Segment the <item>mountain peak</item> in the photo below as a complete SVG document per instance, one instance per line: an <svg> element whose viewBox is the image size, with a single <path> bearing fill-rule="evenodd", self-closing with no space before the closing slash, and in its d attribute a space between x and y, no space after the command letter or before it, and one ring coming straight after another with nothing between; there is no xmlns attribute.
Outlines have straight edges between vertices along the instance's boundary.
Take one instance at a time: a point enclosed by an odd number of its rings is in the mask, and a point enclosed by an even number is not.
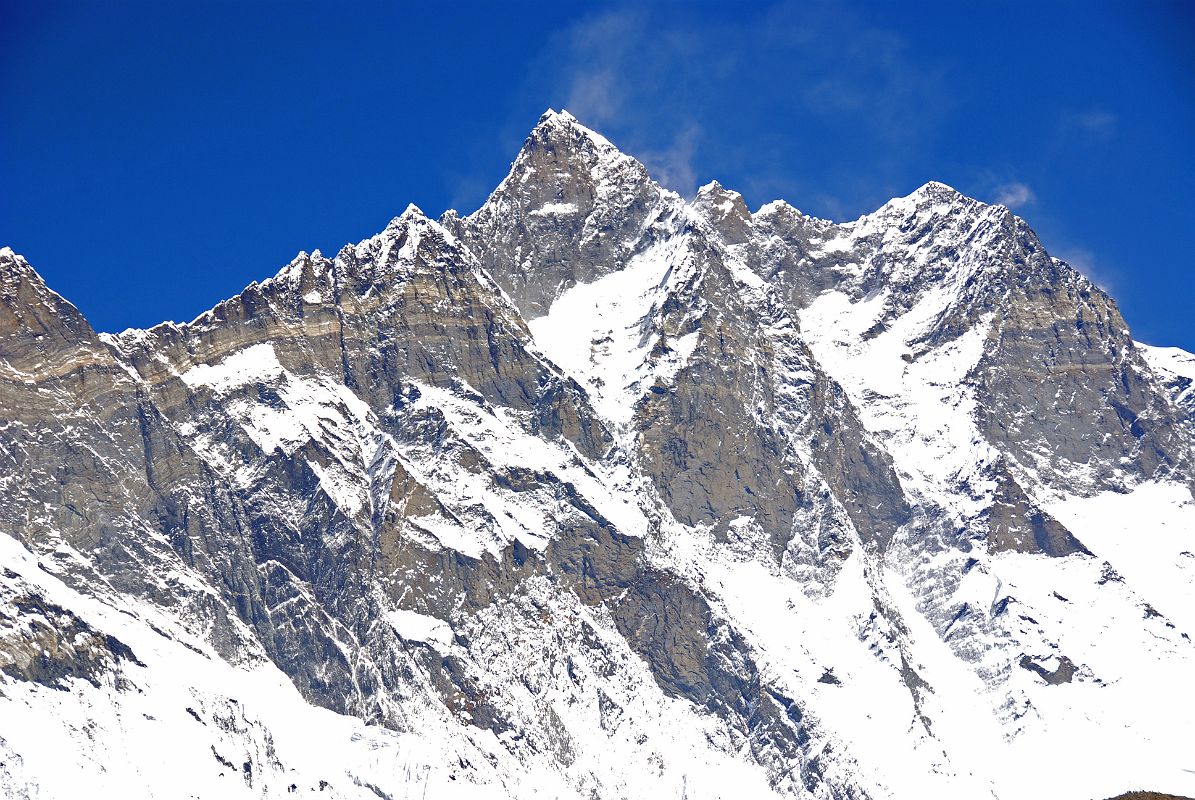
<svg viewBox="0 0 1195 800"><path fill-rule="evenodd" d="M959 211L983 207L984 203L964 195L945 183L931 180L907 195L890 200L874 212L865 215L858 221L869 220L877 220L928 213L941 218L952 217Z"/></svg>
<svg viewBox="0 0 1195 800"><path fill-rule="evenodd" d="M943 182L935 180L930 180L913 192L913 194L923 194L937 196L962 196L961 193L949 185Z"/></svg>
<svg viewBox="0 0 1195 800"><path fill-rule="evenodd" d="M410 203L400 215L392 220L382 232L349 248L354 252L364 252L375 245L387 252L393 250L396 256L408 261L414 259L424 240L441 242L445 247L456 248L459 244L456 235L443 222L430 218L415 203Z"/></svg>
<svg viewBox="0 0 1195 800"><path fill-rule="evenodd" d="M566 139L570 138L577 141L586 140L604 148L616 149L612 143L602 135L580 123L575 116L566 110L556 111L549 108L540 118L529 136L528 141L536 139Z"/></svg>
<svg viewBox="0 0 1195 800"><path fill-rule="evenodd" d="M506 177L476 214L481 214L514 195L522 194L524 188L534 188L535 193L562 197L586 185L591 193L605 181L621 181L628 178L636 183L651 183L646 170L639 162L619 151L609 140L581 124L568 112L549 109L541 117L524 142Z"/></svg>
<svg viewBox="0 0 1195 800"><path fill-rule="evenodd" d="M47 290L43 279L22 255L18 254L10 246L0 247L0 284L6 285L6 294L12 294L16 290L12 288L19 284L28 284L38 291Z"/></svg>
<svg viewBox="0 0 1195 800"><path fill-rule="evenodd" d="M10 271L28 269L30 268L27 261L22 256L18 254L9 246L0 247L0 263L6 272Z"/></svg>
<svg viewBox="0 0 1195 800"><path fill-rule="evenodd" d="M721 222L732 216L741 224L746 222L752 217L741 193L723 187L718 181L714 180L699 188L692 205L697 208L704 210L715 222Z"/></svg>
<svg viewBox="0 0 1195 800"><path fill-rule="evenodd" d="M930 202L936 204L947 204L951 206L960 205L971 205L980 202L968 197L949 185L939 181L932 180L920 186L906 197L919 203Z"/></svg>
<svg viewBox="0 0 1195 800"><path fill-rule="evenodd" d="M577 282L586 282L617 269L642 235L645 226L664 204L680 202L678 197L658 187L641 162L621 152L604 137L580 124L569 112L548 109L526 139L507 176L477 211L460 221L467 243L483 265L528 317L543 315L558 294ZM524 264L541 264L540 273L529 272Z"/></svg>
<svg viewBox="0 0 1195 800"><path fill-rule="evenodd" d="M558 172L569 172L579 175L588 173L594 180L600 180L599 173L621 162L639 163L623 153L602 135L584 126L570 112L549 110L543 114L527 137L515 160L507 177L497 191L512 181L520 183L546 176L542 174L548 167ZM640 168L646 177L647 170Z"/></svg>
<svg viewBox="0 0 1195 800"><path fill-rule="evenodd" d="M94 332L82 315L71 303L49 288L42 277L25 258L7 246L0 249L0 355L9 365L19 369L36 369L48 348L67 347L94 339Z"/></svg>
<svg viewBox="0 0 1195 800"><path fill-rule="evenodd" d="M549 107L541 116L539 120L539 124L550 122L575 122L576 118L571 113L564 109L557 111Z"/></svg>
<svg viewBox="0 0 1195 800"><path fill-rule="evenodd" d="M414 203L409 203L402 213L398 216L393 218L387 226L387 230L405 227L413 223L417 223L423 220L430 220L424 212Z"/></svg>

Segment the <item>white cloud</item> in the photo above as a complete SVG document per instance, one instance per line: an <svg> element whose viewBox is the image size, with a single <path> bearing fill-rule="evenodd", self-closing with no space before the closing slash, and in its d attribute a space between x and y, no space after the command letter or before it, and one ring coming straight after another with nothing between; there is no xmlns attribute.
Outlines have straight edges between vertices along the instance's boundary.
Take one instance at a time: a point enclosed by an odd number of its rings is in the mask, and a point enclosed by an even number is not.
<svg viewBox="0 0 1195 800"><path fill-rule="evenodd" d="M1100 109L1091 109L1081 112L1065 112L1062 116L1062 127L1069 132L1098 139L1108 139L1115 135L1119 122L1119 118L1117 114Z"/></svg>
<svg viewBox="0 0 1195 800"><path fill-rule="evenodd" d="M1030 187L1023 183L1014 181L998 187L995 194L995 202L1011 209L1016 209L1035 201L1035 196Z"/></svg>
<svg viewBox="0 0 1195 800"><path fill-rule="evenodd" d="M629 57L636 42L644 38L645 24L642 15L629 11L613 11L586 17L566 31L558 54L565 62L557 66L568 82L566 108L583 122L596 126L606 125L619 119L627 102L631 81Z"/></svg>
<svg viewBox="0 0 1195 800"><path fill-rule="evenodd" d="M868 184L900 185L904 160L933 137L951 102L942 71L925 65L901 35L871 24L865 11L848 2L784 2L744 8L743 13L663 13L658 7L600 10L587 15L551 36L528 72L526 92L540 100L537 107L565 107L583 123L608 135L622 150L641 159L660 183L688 196L712 164L696 169L708 141L717 141L717 178L737 170L742 191L761 185L788 195L799 183L792 174L790 159L809 136L832 136L839 128L870 141L868 152L874 154ZM760 81L761 70L785 76ZM761 126L762 137L741 135ZM752 202L777 199L770 193ZM738 140L726 136L730 130L740 133ZM854 202L854 211L871 210ZM853 177L844 167L842 180Z"/></svg>
<svg viewBox="0 0 1195 800"><path fill-rule="evenodd" d="M622 102L621 94L617 77L611 68L592 71L579 71L573 78L565 108L575 116L595 126L602 125L616 118Z"/></svg>
<svg viewBox="0 0 1195 800"><path fill-rule="evenodd" d="M691 124L677 135L669 147L661 151L646 151L639 153L640 159L655 179L662 185L679 193L686 198L691 198L696 194L697 178L693 160L697 142L701 133L700 127L695 124Z"/></svg>
<svg viewBox="0 0 1195 800"><path fill-rule="evenodd" d="M1114 273L1097 262L1097 257L1093 252L1087 249L1078 247L1064 247L1051 250L1053 255L1067 263L1094 283L1107 293L1114 294L1113 287L1115 277Z"/></svg>
<svg viewBox="0 0 1195 800"><path fill-rule="evenodd" d="M660 184L690 197L697 187L693 159L701 131L683 104L673 102L670 87L691 66L688 61L692 48L702 43L675 31L652 31L644 13L630 10L614 10L587 16L563 32L549 48L543 68L550 64L561 84L556 93L566 98L563 107L587 125L616 136L621 128L631 128L628 136L619 136L618 145L641 160ZM668 127L674 130L667 145L659 146L669 129L645 137L636 130L652 115L644 113L663 107L668 107ZM653 143L642 147L645 139Z"/></svg>

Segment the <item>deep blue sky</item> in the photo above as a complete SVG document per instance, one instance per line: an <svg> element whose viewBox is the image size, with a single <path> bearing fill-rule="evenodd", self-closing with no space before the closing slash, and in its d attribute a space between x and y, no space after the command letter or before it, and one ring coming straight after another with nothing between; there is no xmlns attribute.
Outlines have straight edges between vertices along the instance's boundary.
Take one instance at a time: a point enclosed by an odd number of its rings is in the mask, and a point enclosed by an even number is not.
<svg viewBox="0 0 1195 800"><path fill-rule="evenodd" d="M412 201L434 216L449 207L472 212L505 174L523 139L545 107L567 107L683 193L712 178L743 192L752 208L779 196L820 217L850 219L935 178L983 200L1005 200L1035 227L1050 250L1080 267L1114 293L1139 340L1195 348L1195 279L1195 2L798 3L625 5L452 3L441 10L385 4L107 2L89 5L0 0L0 241L21 253L102 331L191 318L250 282L271 275L300 249L331 251L376 232Z"/></svg>

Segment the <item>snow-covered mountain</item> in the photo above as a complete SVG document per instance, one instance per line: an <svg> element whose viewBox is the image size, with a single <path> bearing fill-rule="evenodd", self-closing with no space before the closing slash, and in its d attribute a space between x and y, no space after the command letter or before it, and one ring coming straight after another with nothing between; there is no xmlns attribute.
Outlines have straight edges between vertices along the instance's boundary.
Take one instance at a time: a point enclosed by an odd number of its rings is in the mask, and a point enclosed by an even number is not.
<svg viewBox="0 0 1195 800"><path fill-rule="evenodd" d="M738 193L710 183L690 203L655 184L643 166L566 113L547 112L483 208L432 220L412 205L379 234L329 257L309 253L189 323L100 335L12 249L0 250L0 787L10 797L673 798L1105 798L1139 787L1195 796L1195 642L1195 355L1135 343L1112 299L1045 249L1023 219L933 182L851 223L831 224L777 201L751 213Z"/></svg>

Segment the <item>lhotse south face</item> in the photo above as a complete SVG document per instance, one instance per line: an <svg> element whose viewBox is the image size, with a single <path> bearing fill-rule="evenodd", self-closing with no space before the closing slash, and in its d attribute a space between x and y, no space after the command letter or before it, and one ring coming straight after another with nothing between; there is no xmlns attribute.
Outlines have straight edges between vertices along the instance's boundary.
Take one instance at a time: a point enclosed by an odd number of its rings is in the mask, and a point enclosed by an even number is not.
<svg viewBox="0 0 1195 800"><path fill-rule="evenodd" d="M738 193L711 182L689 201L658 186L641 164L563 111L541 117L505 179L477 212L431 219L412 205L379 234L329 256L305 254L189 323L99 334L11 248L0 253L0 788L8 796L616 798L1105 798L1140 787L1195 795L1188 743L1195 740L1195 580L1194 355L1135 343L1112 298L1046 249L1023 219L933 182L851 223L814 219L780 200L751 213Z"/></svg>

